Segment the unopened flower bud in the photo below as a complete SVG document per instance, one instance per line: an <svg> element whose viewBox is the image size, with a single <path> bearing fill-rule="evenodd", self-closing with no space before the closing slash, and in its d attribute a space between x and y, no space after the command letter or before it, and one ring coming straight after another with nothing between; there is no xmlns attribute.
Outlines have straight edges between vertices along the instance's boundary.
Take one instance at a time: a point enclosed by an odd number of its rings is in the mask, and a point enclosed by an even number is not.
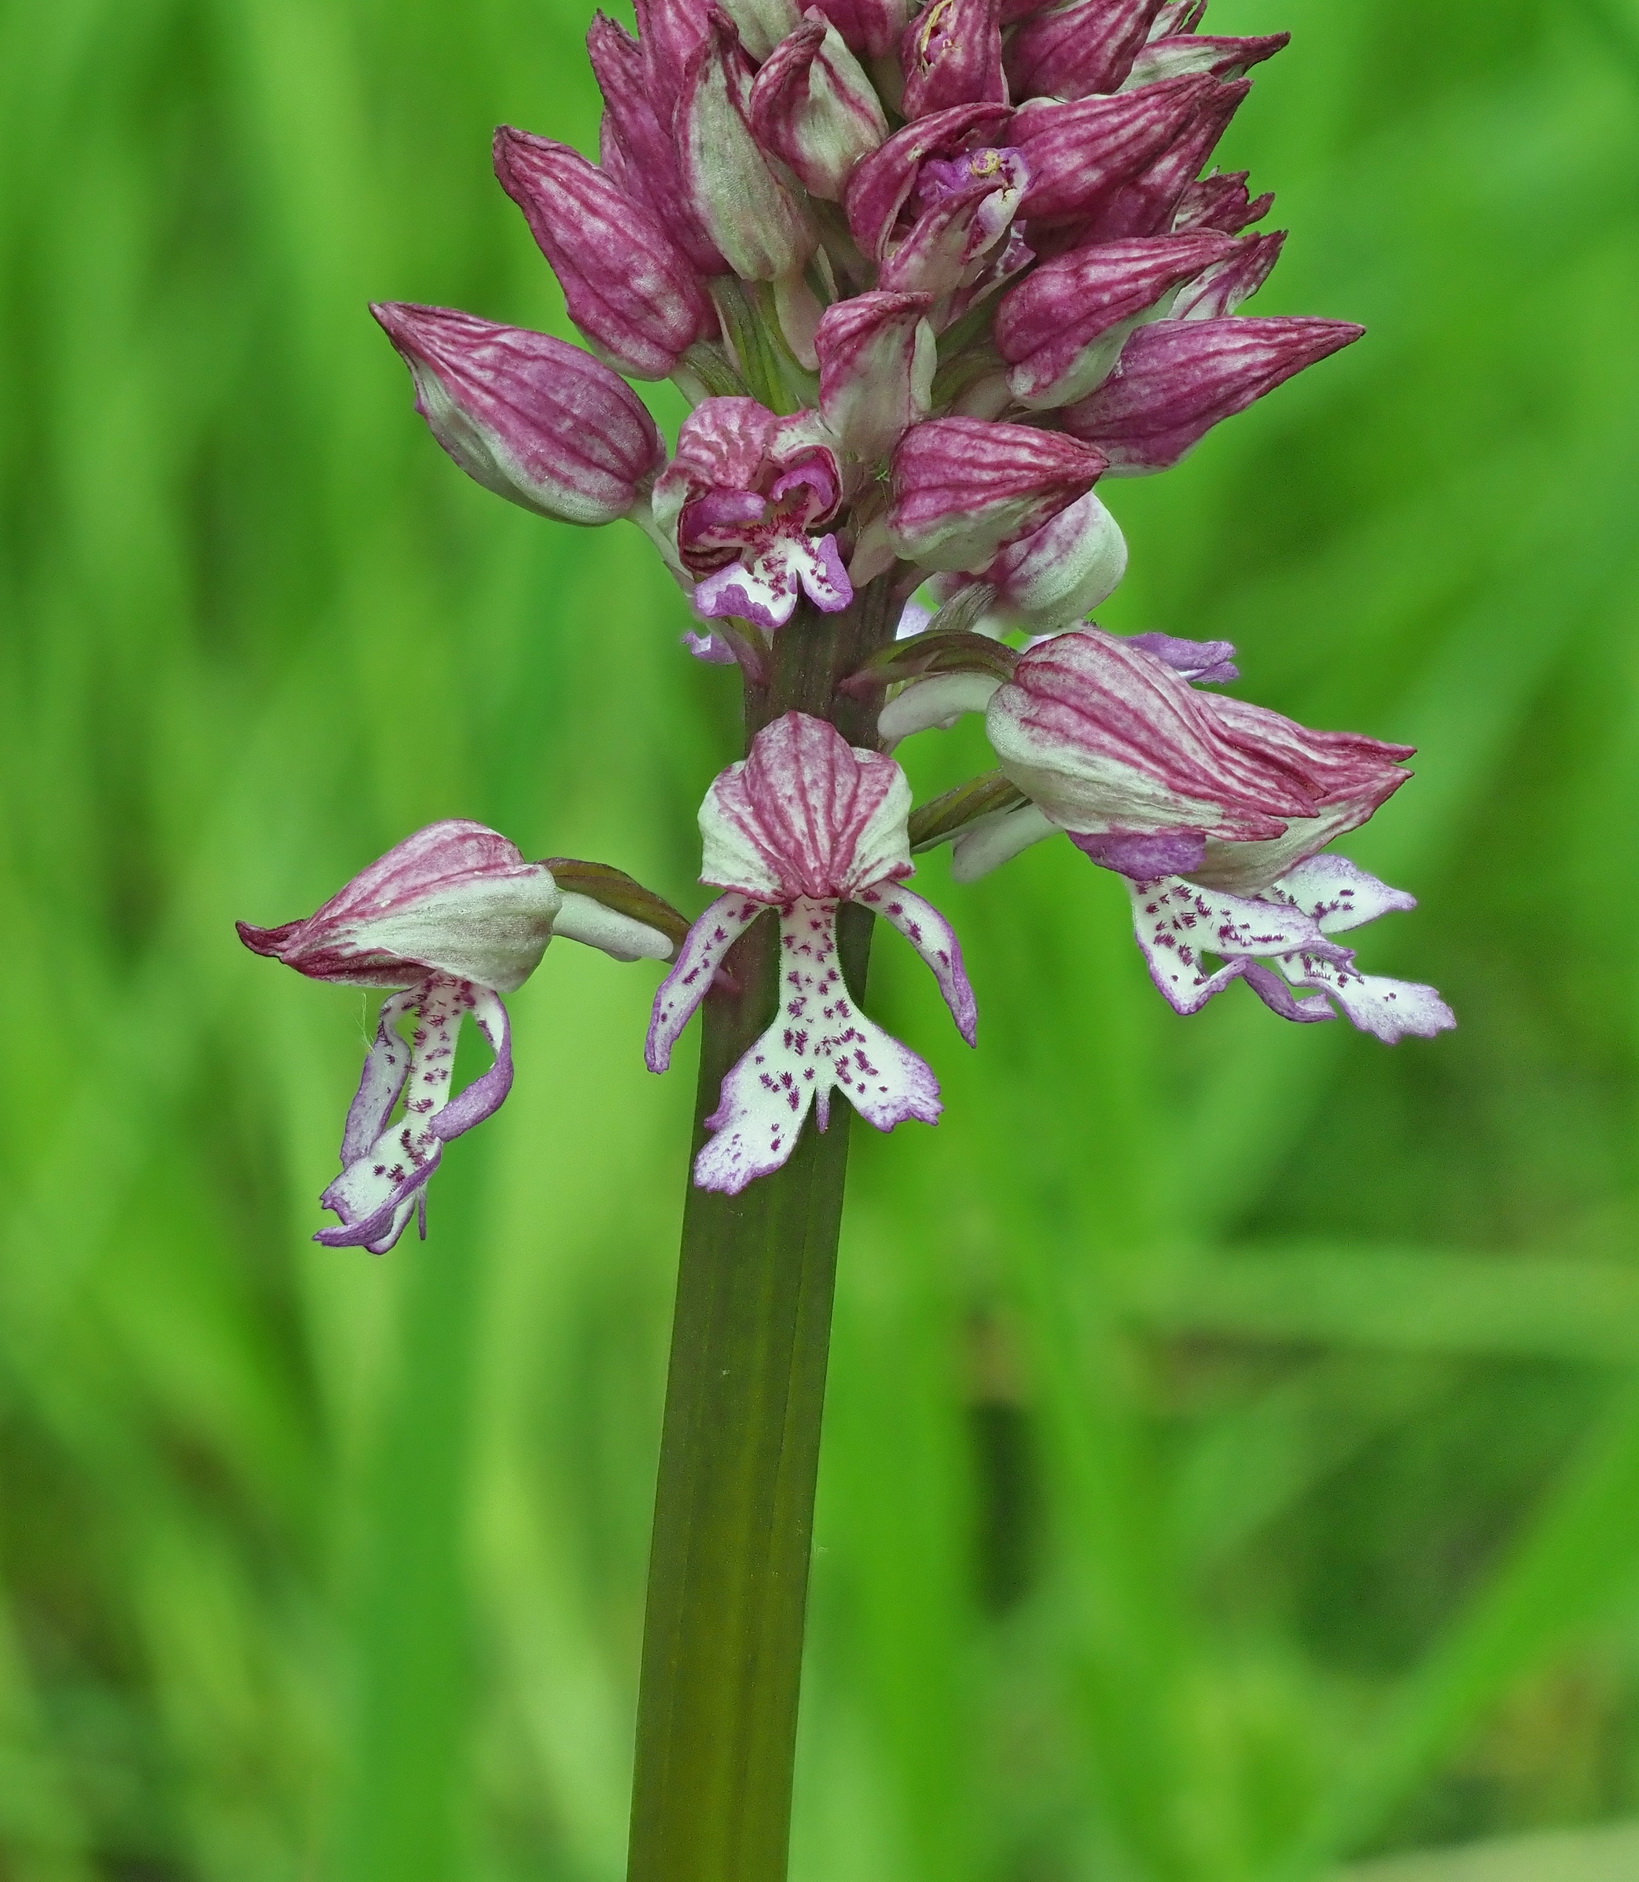
<svg viewBox="0 0 1639 1882"><path fill-rule="evenodd" d="M875 292L840 301L825 312L817 333L822 415L848 455L867 462L885 456L907 429L927 416L936 361L935 338L926 316L932 304L930 295Z"/></svg>
<svg viewBox="0 0 1639 1882"><path fill-rule="evenodd" d="M1179 461L1214 425L1241 411L1299 371L1358 339L1365 329L1350 322L1312 318L1229 318L1161 321L1140 329L1130 337L1114 372L1090 397L1062 410L1066 430L1104 450L1115 474L1135 475L1166 469Z"/></svg>
<svg viewBox="0 0 1639 1882"><path fill-rule="evenodd" d="M1175 229L1180 204L1221 139L1236 111L1251 91L1249 80L1221 81L1207 78L1195 111L1171 143L1100 203L1094 215L1078 232L1078 245L1162 234Z"/></svg>
<svg viewBox="0 0 1639 1882"><path fill-rule="evenodd" d="M648 212L623 194L603 172L569 147L504 126L494 136L494 166L503 187L523 211L533 234L561 282L571 319L613 365L634 376L655 380L669 376L688 347L713 330L715 317L686 256Z"/></svg>
<svg viewBox="0 0 1639 1882"><path fill-rule="evenodd" d="M652 47L638 42L617 23L599 12L587 34L588 53L606 106L600 143L606 152L613 147L620 151L618 180L626 193L641 201L687 256L697 274L706 277L727 273L727 265L712 243L683 193L669 111L663 120L651 72ZM616 177L616 167L605 160L603 168Z"/></svg>
<svg viewBox="0 0 1639 1882"><path fill-rule="evenodd" d="M839 201L855 165L888 137L887 121L873 84L834 26L816 9L810 8L800 25L776 47L757 75L749 98L752 129L762 146L783 159L813 196Z"/></svg>
<svg viewBox="0 0 1639 1882"><path fill-rule="evenodd" d="M862 58L882 58L896 52L907 23L917 9L917 0L814 0L817 7L835 26L850 49Z"/></svg>
<svg viewBox="0 0 1639 1882"><path fill-rule="evenodd" d="M1089 491L1105 467L1103 456L1072 439L1032 427L962 418L927 421L908 430L894 455L892 477L893 500L886 524L897 554L932 569L977 571L993 560L1004 541L1038 528Z"/></svg>
<svg viewBox="0 0 1639 1882"><path fill-rule="evenodd" d="M1008 384L1013 396L1028 408L1043 409L1067 404L1086 396L1107 376L1134 325L1183 283L1238 252L1235 240L1212 232L1104 243L1041 264L1006 295L998 308L994 331L997 350L1009 365Z"/></svg>
<svg viewBox="0 0 1639 1882"><path fill-rule="evenodd" d="M661 126L671 128L689 64L706 33L706 15L701 0L635 0L639 42L644 56L647 92Z"/></svg>
<svg viewBox="0 0 1639 1882"><path fill-rule="evenodd" d="M1100 93L1114 93L1127 77L1160 8L1160 0L1071 0L1071 4L1054 8L1029 7L1007 50L1007 71L1015 98L1039 96L1070 100Z"/></svg>
<svg viewBox="0 0 1639 1882"><path fill-rule="evenodd" d="M684 185L710 236L735 273L745 280L772 280L792 274L812 255L818 239L801 206L771 169L750 124L751 71L731 19L714 5L709 12L706 35L690 60L678 105L676 128Z"/></svg>
<svg viewBox="0 0 1639 1882"><path fill-rule="evenodd" d="M802 9L792 0L720 0L723 10L733 21L746 52L755 60L762 61L798 27Z"/></svg>
<svg viewBox="0 0 1639 1882"><path fill-rule="evenodd" d="M1262 286L1278 259L1286 239L1284 230L1242 238L1234 244L1234 253L1211 266L1181 291L1171 309L1174 318L1197 320L1214 319L1231 314Z"/></svg>
<svg viewBox="0 0 1639 1882"><path fill-rule="evenodd" d="M1152 41L1138 52L1126 82L1133 87L1172 77L1203 73L1218 78L1236 77L1282 50L1291 41L1289 32L1257 37L1226 38L1191 34Z"/></svg>
<svg viewBox="0 0 1639 1882"><path fill-rule="evenodd" d="M995 611L1038 632L1056 632L1083 620L1114 591L1126 573L1128 550L1119 525L1094 492L1089 492L1029 535L1005 545L982 576L996 590Z"/></svg>
<svg viewBox="0 0 1639 1882"><path fill-rule="evenodd" d="M1236 235L1269 213L1275 201L1274 192L1267 192L1253 200L1248 193L1248 172L1212 174L1187 183L1175 209L1172 227L1175 232L1209 228Z"/></svg>
<svg viewBox="0 0 1639 1882"><path fill-rule="evenodd" d="M903 112L909 121L960 104L1007 101L1007 84L1003 72L998 0L933 0L906 28L901 47L901 61L905 77Z"/></svg>
<svg viewBox="0 0 1639 1882"><path fill-rule="evenodd" d="M1116 96L1033 104L1014 114L1008 141L1023 151L1032 176L1021 213L1043 225L1091 218L1112 193L1172 144L1191 122L1216 80L1184 77Z"/></svg>
<svg viewBox="0 0 1639 1882"><path fill-rule="evenodd" d="M643 403L615 373L577 347L531 331L497 325L454 310L404 304L379 304L371 310L409 366L417 390L416 406L445 450L477 482L525 508L575 524L604 524L626 515L666 457L663 443Z"/></svg>

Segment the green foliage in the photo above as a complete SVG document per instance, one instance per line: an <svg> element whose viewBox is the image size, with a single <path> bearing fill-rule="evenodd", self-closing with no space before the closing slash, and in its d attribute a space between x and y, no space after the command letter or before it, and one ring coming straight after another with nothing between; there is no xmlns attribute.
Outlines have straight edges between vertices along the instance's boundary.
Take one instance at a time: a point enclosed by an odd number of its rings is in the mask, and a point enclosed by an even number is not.
<svg viewBox="0 0 1639 1882"><path fill-rule="evenodd" d="M427 438L365 299L417 298L567 333L549 274L486 164L498 120L594 143L595 101L570 0L7 0L0 7L0 891L8 981L0 1151L0 1870L19 1881L611 1882L620 1874L641 1593L690 1096L688 1071L650 1079L637 1050L653 975L563 946L515 1003L521 1078L497 1122L450 1152L428 1241L379 1262L308 1243L363 1040L363 1006L240 951L230 924L302 913L410 828L443 814L482 817L535 853L604 857L694 909L692 806L735 742L730 680L678 651L682 605L634 533L547 526L464 482ZM1051 845L970 890L923 871L965 936L984 1020L971 1060L893 936L876 949L875 1004L937 1063L951 1106L939 1129L857 1134L824 1463L794 1869L801 1882L1300 1882L1352 1852L1618 1813L1639 1804L1639 1275L1632 1264L1635 1007L1616 955L1634 926L1639 757L1636 549L1639 17L1631 0L1217 0L1216 31L1296 30L1231 136L1295 234L1261 308L1364 318L1372 336L1224 429L1171 477L1110 487L1135 564L1105 623L1237 640L1251 693L1301 717L1419 743L1419 778L1350 849L1423 901L1368 940L1367 965L1436 981L1464 1020L1456 1036L1389 1052L1341 1027L1287 1028L1238 992L1179 1022L1147 985L1113 884ZM924 797L985 766L971 727L911 754Z"/></svg>

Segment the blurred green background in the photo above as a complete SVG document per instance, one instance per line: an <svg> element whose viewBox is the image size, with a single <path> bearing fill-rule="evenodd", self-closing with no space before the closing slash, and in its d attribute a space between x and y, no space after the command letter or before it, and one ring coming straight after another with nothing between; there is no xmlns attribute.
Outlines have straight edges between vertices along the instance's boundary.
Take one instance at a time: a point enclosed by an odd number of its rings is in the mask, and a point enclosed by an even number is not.
<svg viewBox="0 0 1639 1882"><path fill-rule="evenodd" d="M735 744L732 680L679 652L685 609L636 533L545 525L464 481L428 438L366 299L416 298L567 333L553 280L488 169L497 121L595 143L583 0L7 0L0 7L0 893L5 939L0 1228L0 1873L10 1882L614 1882L620 1876L641 1593L692 1076L648 1077L638 1048L655 974L564 945L514 1003L521 1075L506 1111L446 1158L428 1240L380 1260L310 1244L368 1021L359 995L305 983L238 948L231 921L291 918L422 822L469 814L541 853L606 857L696 910L694 805ZM1390 1052L1343 1027L1284 1027L1240 989L1184 1022L1149 987L1114 882L1050 844L967 891L932 857L919 883L958 919L984 1014L980 1053L959 1045L927 976L891 935L878 947L873 1001L946 1081L945 1120L859 1143L842 1266L795 1838L795 1882L1300 1882L1356 1855L1639 1813L1639 1274L1633 1244L1638 786L1639 14L1632 0L1217 0L1215 31L1295 30L1228 140L1295 235L1257 310L1360 317L1372 335L1219 432L1176 474L1108 487L1134 557L1105 625L1237 640L1249 694L1304 718L1419 744L1418 780L1346 849L1423 901L1366 939L1366 965L1440 984L1463 1029ZM982 762L972 727L907 754L925 793Z"/></svg>

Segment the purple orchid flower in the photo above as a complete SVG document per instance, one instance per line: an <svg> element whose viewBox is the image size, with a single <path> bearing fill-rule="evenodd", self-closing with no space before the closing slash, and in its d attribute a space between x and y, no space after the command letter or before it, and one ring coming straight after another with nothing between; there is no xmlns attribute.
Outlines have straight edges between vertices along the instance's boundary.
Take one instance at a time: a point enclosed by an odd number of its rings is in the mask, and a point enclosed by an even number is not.
<svg viewBox="0 0 1639 1882"><path fill-rule="evenodd" d="M941 1112L938 1082L926 1063L862 1014L840 973L835 925L842 902L859 902L903 932L933 971L964 1039L974 1044L977 1012L954 930L930 904L900 885L912 871L908 845L909 784L898 765L878 753L853 748L826 722L792 711L757 734L749 759L730 767L714 782L699 813L704 848L702 880L727 890L697 919L656 997L646 1056L651 1071L666 1070L674 1045L734 942L768 909L779 911L782 1005L767 1030L727 1075L694 1174L699 1187L735 1194L788 1160L809 1110L826 1129L832 1090L840 1089L866 1120L885 1132L909 1117L933 1123Z"/></svg>
<svg viewBox="0 0 1639 1882"><path fill-rule="evenodd" d="M1017 150L996 142L1011 116L1004 103L978 103L955 106L915 120L855 166L843 202L856 243L877 264L879 288L947 296L972 288L1010 252L1007 238L1030 179L1030 168ZM945 324L963 309L953 304L938 324Z"/></svg>
<svg viewBox="0 0 1639 1882"><path fill-rule="evenodd" d="M416 832L362 872L311 916L270 929L238 923L243 944L314 979L389 991L342 1136L342 1171L320 1200L342 1220L314 1236L327 1247L361 1246L378 1255L393 1248L414 1213L425 1235L425 1189L447 1144L495 1112L512 1088L509 1016L499 995L515 991L532 974L554 934L566 934L624 959L669 958L674 944L665 933L582 894L561 890L547 864L527 862L511 841L478 823L449 819ZM470 1015L495 1056L491 1068L452 1098L452 1075L459 1030ZM398 1029L404 1020L415 1022L408 1043Z"/></svg>
<svg viewBox="0 0 1639 1882"><path fill-rule="evenodd" d="M1233 647L1151 634L1126 641L1091 629L1051 636L1019 656L1010 683L970 672L913 683L881 716L884 736L945 722L953 711L981 709L1003 773L1029 802L978 818L954 838L953 875L975 881L1034 843L1061 832L1094 863L1125 877L1133 900L1138 941L1156 985L1179 1013L1192 1013L1239 977L1282 1017L1303 1021L1332 1017L1330 995L1356 1024L1391 1042L1409 1032L1430 1033L1456 1023L1434 990L1362 975L1332 935L1414 902L1321 850L1368 820L1411 775L1402 766L1413 750L1357 734L1316 731L1249 702L1196 690L1192 682L1233 678Z"/></svg>
<svg viewBox="0 0 1639 1882"><path fill-rule="evenodd" d="M853 591L833 533L815 534L838 514L844 486L835 452L813 424L780 419L749 397L708 398L682 425L676 455L655 484L654 519L695 581L693 603L702 618L739 617L771 633L789 620L801 592L821 611L838 612L852 601Z"/></svg>

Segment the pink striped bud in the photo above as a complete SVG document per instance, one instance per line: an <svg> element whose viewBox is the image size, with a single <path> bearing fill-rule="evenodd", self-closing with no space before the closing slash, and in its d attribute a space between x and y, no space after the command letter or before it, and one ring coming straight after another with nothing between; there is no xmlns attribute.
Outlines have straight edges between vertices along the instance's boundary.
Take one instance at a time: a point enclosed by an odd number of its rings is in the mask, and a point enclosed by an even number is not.
<svg viewBox="0 0 1639 1882"><path fill-rule="evenodd" d="M644 203L660 226L672 235L698 273L706 277L727 273L727 265L711 242L683 192L669 113L663 121L658 111L645 48L614 21L599 12L587 34L588 52L606 107L602 128L603 167L628 195Z"/></svg>
<svg viewBox="0 0 1639 1882"><path fill-rule="evenodd" d="M649 213L622 193L603 172L569 147L504 126L494 136L494 166L503 187L523 211L534 236L562 283L570 316L591 342L618 368L636 377L659 379L669 376L688 347L714 329L715 318L688 259Z"/></svg>
<svg viewBox="0 0 1639 1882"><path fill-rule="evenodd" d="M1088 614L1112 594L1125 574L1129 554L1119 526L1094 492L1089 492L1035 531L1004 546L980 577L997 591L993 609L1014 623L1050 634L1085 620Z"/></svg>
<svg viewBox="0 0 1639 1882"><path fill-rule="evenodd" d="M1271 191L1253 200L1249 196L1247 172L1227 173L1218 173L1194 180L1186 186L1175 209L1172 227L1175 232L1209 228L1236 235L1269 213L1276 199Z"/></svg>
<svg viewBox="0 0 1639 1882"><path fill-rule="evenodd" d="M1212 266L1180 293L1172 308L1172 317L1195 320L1216 319L1232 313L1261 287L1277 262L1287 236L1284 230L1244 238L1234 243L1234 253Z"/></svg>
<svg viewBox="0 0 1639 1882"><path fill-rule="evenodd" d="M901 62L905 77L902 112L909 121L958 105L973 103L1005 103L1009 94L1003 72L998 0L932 0L905 30L901 47Z"/></svg>
<svg viewBox="0 0 1639 1882"><path fill-rule="evenodd" d="M966 418L947 418L916 425L904 435L893 459L888 534L897 554L934 570L977 571L993 560L1004 541L1037 529L1088 492L1106 467L1103 455L1065 436L1031 427Z"/></svg>
<svg viewBox="0 0 1639 1882"><path fill-rule="evenodd" d="M1203 73L1218 78L1236 77L1282 50L1291 41L1289 32L1257 37L1226 38L1191 34L1155 40L1142 48L1133 63L1126 83L1133 87L1174 77Z"/></svg>
<svg viewBox="0 0 1639 1882"><path fill-rule="evenodd" d="M1072 0L1070 5L1037 11L1034 7L1010 42L1005 59L1014 97L1021 99L1036 96L1072 100L1100 93L1114 93L1126 79L1161 7L1161 0Z"/></svg>
<svg viewBox="0 0 1639 1882"><path fill-rule="evenodd" d="M816 8L810 8L799 26L776 47L757 75L751 91L750 110L752 129L761 145L784 160L811 194L838 201L856 164L887 139L888 124L873 84L838 32Z"/></svg>
<svg viewBox="0 0 1639 1882"><path fill-rule="evenodd" d="M639 42L644 56L647 92L661 126L671 128L688 67L706 32L706 14L700 0L635 0Z"/></svg>
<svg viewBox="0 0 1639 1882"><path fill-rule="evenodd" d="M1022 150L1032 175L1021 213L1033 222L1048 224L1090 219L1112 194L1169 147L1192 121L1216 80L1185 77L1114 97L1092 97L1070 102L1033 103L1017 112L1009 129L1009 141Z"/></svg>
<svg viewBox="0 0 1639 1882"><path fill-rule="evenodd" d="M1220 82L1208 78L1198 108L1174 140L1121 187L1104 199L1091 219L1077 230L1077 245L1165 233L1174 229L1179 208L1189 187L1211 155L1250 89L1249 81Z"/></svg>
<svg viewBox="0 0 1639 1882"><path fill-rule="evenodd" d="M1134 332L1110 378L1088 398L1063 410L1065 430L1105 451L1114 474L1134 475L1167 469L1180 460L1215 424L1243 410L1301 370L1360 338L1365 329L1350 322L1309 318L1230 318L1160 321Z"/></svg>
<svg viewBox="0 0 1639 1882"><path fill-rule="evenodd" d="M371 310L409 367L416 387L416 406L445 450L474 480L523 507L575 524L606 524L628 513L665 458L664 444L642 402L616 374L577 347L537 333L490 323L457 311L407 304L377 304Z"/></svg>
<svg viewBox="0 0 1639 1882"><path fill-rule="evenodd" d="M774 280L798 270L813 252L818 238L797 200L775 174L754 136L750 120L751 69L731 19L714 5L708 13L706 36L690 59L677 109L676 132L685 189L709 234L733 271L744 280Z"/></svg>
<svg viewBox="0 0 1639 1882"><path fill-rule="evenodd" d="M1166 0L1156 15L1149 36L1152 41L1196 33L1207 11L1208 0Z"/></svg>
<svg viewBox="0 0 1639 1882"><path fill-rule="evenodd" d="M822 415L848 455L868 462L885 456L910 426L926 417L931 401L931 382L936 363L935 338L926 317L933 302L930 295L874 292L839 301L824 313L817 334Z"/></svg>
<svg viewBox="0 0 1639 1882"><path fill-rule="evenodd" d="M862 58L885 58L897 50L906 25L917 9L917 0L816 0L817 7L835 26L849 48Z"/></svg>
<svg viewBox="0 0 1639 1882"><path fill-rule="evenodd" d="M1133 327L1179 286L1238 252L1234 239L1211 233L1112 242L1081 250L1038 266L1003 298L993 327L997 350L1009 365L1008 386L1019 403L1036 410L1059 406L1085 397L1108 375Z"/></svg>
<svg viewBox="0 0 1639 1882"><path fill-rule="evenodd" d="M719 0L724 12L733 20L743 46L753 60L762 61L798 27L802 10L793 0Z"/></svg>

